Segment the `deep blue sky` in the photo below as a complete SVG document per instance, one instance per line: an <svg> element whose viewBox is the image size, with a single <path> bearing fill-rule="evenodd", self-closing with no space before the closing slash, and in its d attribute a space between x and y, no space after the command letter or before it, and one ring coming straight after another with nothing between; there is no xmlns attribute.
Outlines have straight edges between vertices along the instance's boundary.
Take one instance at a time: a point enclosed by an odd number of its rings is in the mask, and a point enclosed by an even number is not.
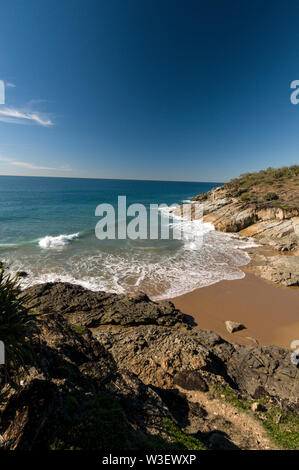
<svg viewBox="0 0 299 470"><path fill-rule="evenodd" d="M126 0L37 0L13 1L1 3L0 48L0 78L6 82L6 104L0 106L0 174L41 175L211 181L223 181L247 171L298 163L299 135L299 107L290 103L290 82L299 78L299 1L294 1Z"/></svg>

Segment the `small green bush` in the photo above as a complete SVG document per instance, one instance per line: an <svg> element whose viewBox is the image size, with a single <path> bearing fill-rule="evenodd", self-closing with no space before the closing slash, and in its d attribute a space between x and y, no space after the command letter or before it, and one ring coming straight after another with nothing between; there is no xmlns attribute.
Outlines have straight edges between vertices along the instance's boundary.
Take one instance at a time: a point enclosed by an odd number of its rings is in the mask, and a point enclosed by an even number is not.
<svg viewBox="0 0 299 470"><path fill-rule="evenodd" d="M268 201L278 200L279 198L277 194L273 192L268 192L265 196L265 200Z"/></svg>
<svg viewBox="0 0 299 470"><path fill-rule="evenodd" d="M252 196L248 193L244 193L240 196L240 200L243 202L250 202L252 198Z"/></svg>
<svg viewBox="0 0 299 470"><path fill-rule="evenodd" d="M36 316L30 315L28 306L29 298L27 295L22 295L17 277L12 277L6 273L3 264L0 269L0 340L4 341L5 349L5 364L6 370L12 369L15 370L20 366L25 366L26 362L33 360L33 354L29 339L34 330Z"/></svg>
<svg viewBox="0 0 299 470"><path fill-rule="evenodd" d="M84 326L80 325L73 325L75 324L71 325L72 330L77 333L77 334L82 335L86 333L86 328Z"/></svg>
<svg viewBox="0 0 299 470"><path fill-rule="evenodd" d="M194 450L206 450L206 446L197 438L193 436L186 434L182 431L180 429L173 421L168 418L164 418L163 423L164 427L163 431L173 440L172 443L173 448L179 450L183 449Z"/></svg>

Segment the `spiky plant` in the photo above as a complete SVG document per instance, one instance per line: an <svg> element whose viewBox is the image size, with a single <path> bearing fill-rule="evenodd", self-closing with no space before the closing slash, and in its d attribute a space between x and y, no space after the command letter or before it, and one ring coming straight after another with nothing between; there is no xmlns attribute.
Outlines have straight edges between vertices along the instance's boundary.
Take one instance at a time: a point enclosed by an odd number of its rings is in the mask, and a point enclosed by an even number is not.
<svg viewBox="0 0 299 470"><path fill-rule="evenodd" d="M28 294L22 295L18 280L18 276L13 277L5 273L5 268L1 264L0 271L0 340L5 344L5 366L7 370L15 370L33 360L33 355L32 348L29 341L34 329L34 324L35 316L28 313L30 309L26 306L29 300Z"/></svg>

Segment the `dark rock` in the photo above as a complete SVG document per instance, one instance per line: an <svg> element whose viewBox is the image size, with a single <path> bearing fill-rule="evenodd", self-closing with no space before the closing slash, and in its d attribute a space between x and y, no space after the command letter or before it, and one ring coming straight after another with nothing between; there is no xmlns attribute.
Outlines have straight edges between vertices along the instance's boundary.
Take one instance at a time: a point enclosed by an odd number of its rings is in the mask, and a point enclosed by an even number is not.
<svg viewBox="0 0 299 470"><path fill-rule="evenodd" d="M232 387L241 394L255 397L267 395L283 402L285 407L291 408L299 395L298 368L290 360L290 351L275 347L242 346L225 341L215 333L192 328L183 315L168 302L158 304L149 300L145 294L130 296L90 292L82 288L68 284L53 283L36 286L25 291L33 296L32 304L40 303L39 312L48 314L41 315L37 321L37 330L31 338L36 360L27 366L27 372L17 389L5 382L0 368L0 403L1 419L0 424L1 448L25 450L34 449L49 449L63 430L70 430L75 423L86 422L85 412L100 393L108 393L121 407L120 417L124 415L123 428L130 439L138 433L144 438L149 435L161 435L164 417L170 419L194 435L201 436L201 428L207 432L230 429L229 436L210 436L209 445L213 448L233 448L236 442L241 442L239 438L240 431L233 425L229 426L225 417L207 415L204 407L186 397L206 390L214 383ZM239 445L244 449L256 444L248 435ZM73 324L90 326L77 332ZM184 389L186 393L178 392L176 384Z"/></svg>
<svg viewBox="0 0 299 470"><path fill-rule="evenodd" d="M151 302L144 292L137 295L113 294L102 292L92 292L80 286L66 283L47 283L36 285L26 290L32 299L31 304L39 303L37 310L41 313L50 313L55 312L65 315L71 323L85 326L89 328L94 328L100 325L119 325L126 326L149 325L157 325L172 326L178 323L187 323L183 314L170 302L165 301L160 303Z"/></svg>
<svg viewBox="0 0 299 470"><path fill-rule="evenodd" d="M116 368L129 370L135 374L146 384L150 384L160 388L173 388L175 378L180 372L188 371L188 381L192 382L192 373L196 382L198 375L207 383L206 373L223 379L227 383L252 396L258 387L263 387L268 394L293 401L299 394L299 368L291 363L289 351L273 346L266 347L244 346L229 343L213 332L205 331L190 327L182 313L175 309L170 302L158 304L149 300L145 294L130 296L88 291L78 286L62 283L55 283L35 286L25 291L33 296L33 303L40 300L39 310L44 313L50 310L62 313L65 320L71 323L81 323L92 324L92 336L100 342L116 363ZM88 322L92 317L94 321Z"/></svg>
<svg viewBox="0 0 299 470"><path fill-rule="evenodd" d="M79 423L91 418L82 414L84 410L92 409L91 405L99 393L109 392L119 403L127 417L128 435L134 436L137 431L144 439L149 433L157 434L165 417L172 418L166 406L155 391L141 382L131 371L119 371L111 355L99 342L94 339L89 331L83 336L74 332L62 315L50 314L38 320L37 331L32 339L36 360L30 367L20 386L16 388L11 387L8 383L0 388L1 420L0 424L1 448L23 450L46 450L52 448L58 437L72 428L74 422ZM92 419L88 423L89 429L93 422ZM117 448L120 444L114 443Z"/></svg>
<svg viewBox="0 0 299 470"><path fill-rule="evenodd" d="M174 378L174 384L177 385L186 390L198 390L204 392L208 391L208 387L206 383L202 377L199 371L188 371L184 370L177 373Z"/></svg>
<svg viewBox="0 0 299 470"><path fill-rule="evenodd" d="M17 277L22 278L24 278L30 275L26 272L24 271L19 271L16 273Z"/></svg>
<svg viewBox="0 0 299 470"><path fill-rule="evenodd" d="M208 439L209 447L212 450L236 450L239 448L233 444L230 440L225 433L217 431L211 433Z"/></svg>
<svg viewBox="0 0 299 470"><path fill-rule="evenodd" d="M252 396L254 399L267 398L269 397L269 395L265 389L261 386L258 386L254 392Z"/></svg>

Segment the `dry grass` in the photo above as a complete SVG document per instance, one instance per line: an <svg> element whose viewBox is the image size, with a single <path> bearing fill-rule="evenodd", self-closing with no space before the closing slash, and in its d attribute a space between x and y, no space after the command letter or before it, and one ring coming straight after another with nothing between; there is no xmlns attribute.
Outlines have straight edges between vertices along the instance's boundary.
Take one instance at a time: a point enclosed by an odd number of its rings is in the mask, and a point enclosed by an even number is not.
<svg viewBox="0 0 299 470"><path fill-rule="evenodd" d="M230 194L235 197L239 197L244 204L253 203L263 207L280 207L284 209L299 209L299 165L294 165L290 167L284 167L277 169L270 168L254 173L247 173L242 175L238 178L233 179L223 186L229 190Z"/></svg>

